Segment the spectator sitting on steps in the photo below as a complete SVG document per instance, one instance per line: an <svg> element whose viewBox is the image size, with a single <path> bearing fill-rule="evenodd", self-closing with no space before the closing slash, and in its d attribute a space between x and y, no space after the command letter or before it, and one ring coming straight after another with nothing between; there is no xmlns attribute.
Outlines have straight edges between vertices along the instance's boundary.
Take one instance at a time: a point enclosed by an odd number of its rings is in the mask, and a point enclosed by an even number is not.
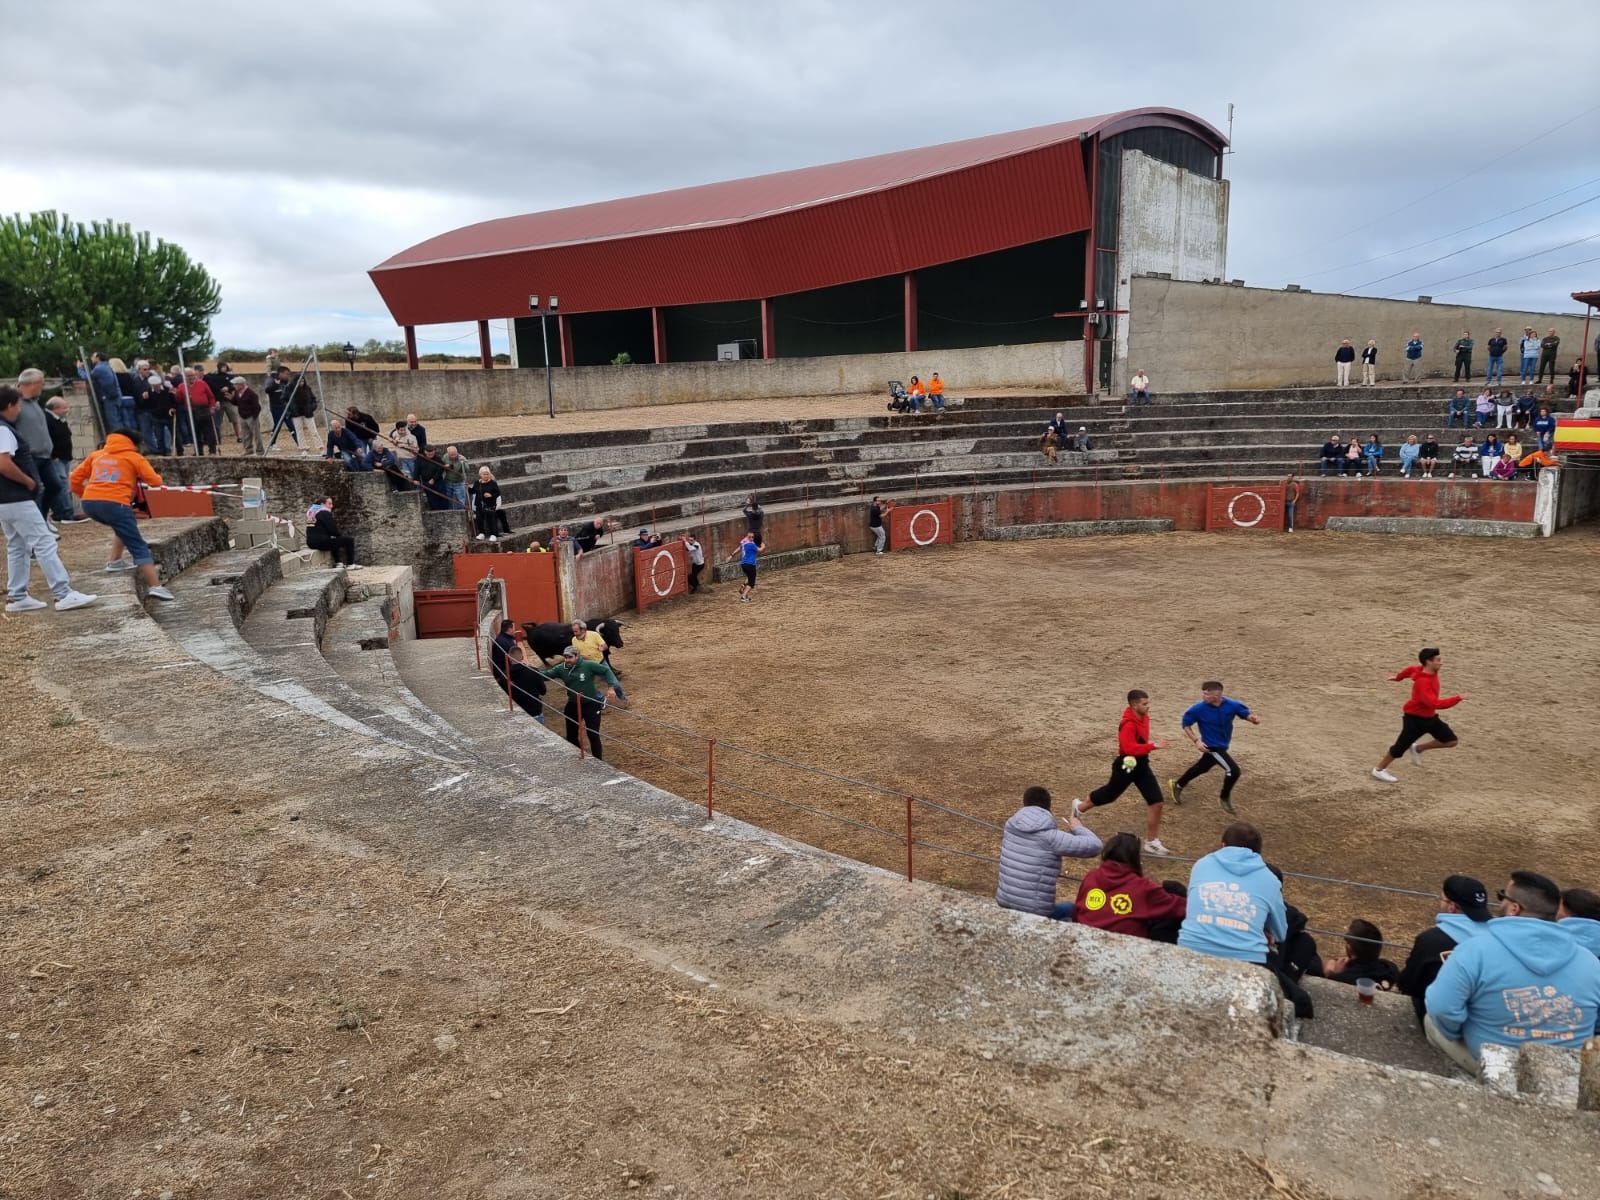
<svg viewBox="0 0 1600 1200"><path fill-rule="evenodd" d="M1481 934L1456 947L1426 991L1424 1027L1430 1043L1464 1071L1475 1075L1484 1044L1519 1045L1529 1043L1575 1048L1594 1034L1600 1002L1600 961L1556 921L1561 901L1561 890L1548 877L1529 871L1515 871L1502 892L1502 917L1489 921Z"/></svg>
<svg viewBox="0 0 1600 1200"><path fill-rule="evenodd" d="M925 388L918 376L913 375L907 390L911 413L921 413L921 403L926 394Z"/></svg>
<svg viewBox="0 0 1600 1200"><path fill-rule="evenodd" d="M1046 428L1040 439L1040 450L1050 465L1056 465L1059 446L1059 435L1052 425Z"/></svg>
<svg viewBox="0 0 1600 1200"><path fill-rule="evenodd" d="M1502 453L1502 446L1496 433L1491 432L1479 446L1481 476L1489 479Z"/></svg>
<svg viewBox="0 0 1600 1200"><path fill-rule="evenodd" d="M1422 447L1415 435L1409 435L1399 449L1399 460L1402 478L1411 478L1420 460Z"/></svg>
<svg viewBox="0 0 1600 1200"><path fill-rule="evenodd" d="M1092 443L1086 427L1081 425L1070 440L1069 449L1075 452L1084 453L1092 450Z"/></svg>
<svg viewBox="0 0 1600 1200"><path fill-rule="evenodd" d="M1174 943L1187 906L1181 883L1158 884L1143 875L1140 841L1135 834L1122 831L1105 842L1100 865L1088 873L1078 888L1073 918L1077 923L1133 936Z"/></svg>
<svg viewBox="0 0 1600 1200"><path fill-rule="evenodd" d="M319 503L307 511L311 522L306 532L306 544L310 549L326 551L330 553L336 566L342 563L354 569L357 565L354 560L354 541L352 537L341 534L333 515L333 498L325 495Z"/></svg>
<svg viewBox="0 0 1600 1200"><path fill-rule="evenodd" d="M1480 460L1479 448L1470 435L1466 435L1452 453L1450 479L1455 479L1459 473L1472 478Z"/></svg>
<svg viewBox="0 0 1600 1200"><path fill-rule="evenodd" d="M1345 448L1342 444L1339 435L1335 434L1322 447L1320 455L1321 474L1325 476L1333 469L1341 476L1344 472L1344 460Z"/></svg>
<svg viewBox="0 0 1600 1200"><path fill-rule="evenodd" d="M1281 885L1261 857L1262 837L1253 825L1242 821L1229 825L1222 834L1221 848L1198 860L1192 869L1188 887L1188 907L1177 944L1207 955L1258 964L1266 964L1270 939L1280 942L1288 933Z"/></svg>
<svg viewBox="0 0 1600 1200"><path fill-rule="evenodd" d="M1421 469L1422 478L1428 479L1433 477L1433 472L1437 464L1439 456L1439 442L1437 436L1430 434L1422 442L1419 449L1418 465Z"/></svg>
<svg viewBox="0 0 1600 1200"><path fill-rule="evenodd" d="M945 408L944 391L944 383L937 372L934 372L927 386L927 391L934 410L936 414L942 414Z"/></svg>
<svg viewBox="0 0 1600 1200"><path fill-rule="evenodd" d="M1399 990L1411 998L1419 1026L1425 1014L1424 994L1455 947L1481 932L1492 917L1487 905L1487 892L1480 880L1464 875L1451 875L1444 880L1441 889L1442 911L1433 927L1416 936L1399 978Z"/></svg>
<svg viewBox="0 0 1600 1200"><path fill-rule="evenodd" d="M1558 912L1558 926L1571 934L1582 945L1600 958L1600 894L1590 890L1574 888L1563 893Z"/></svg>
<svg viewBox="0 0 1600 1200"><path fill-rule="evenodd" d="M1138 368L1130 380L1130 399L1133 404L1147 403L1151 402L1151 394L1150 381L1142 368Z"/></svg>
<svg viewBox="0 0 1600 1200"><path fill-rule="evenodd" d="M1485 387L1475 400L1475 423L1479 428L1492 427L1496 403L1495 398L1491 390Z"/></svg>
<svg viewBox="0 0 1600 1200"><path fill-rule="evenodd" d="M1362 454L1366 461L1366 473L1370 476L1376 476L1379 472L1379 468L1383 455L1383 447L1377 433L1372 433L1362 448Z"/></svg>
<svg viewBox="0 0 1600 1200"><path fill-rule="evenodd" d="M1500 458L1495 461L1490 471L1490 477L1497 480L1515 480L1517 472L1517 463L1508 452L1502 452Z"/></svg>
<svg viewBox="0 0 1600 1200"><path fill-rule="evenodd" d="M1449 402L1448 411L1447 428L1454 426L1458 420L1463 428L1468 427L1470 420L1471 402L1464 390L1458 388Z"/></svg>
<svg viewBox="0 0 1600 1200"><path fill-rule="evenodd" d="M1051 811L1052 799L1049 790L1036 785L1025 790L1021 807L1006 821L1003 829L996 900L1000 907L1061 921L1073 920L1074 905L1056 900L1062 857L1090 858L1101 850L1101 840L1072 814L1067 817L1067 829L1060 829Z"/></svg>
<svg viewBox="0 0 1600 1200"><path fill-rule="evenodd" d="M1340 472L1352 475L1361 475L1363 466L1364 454L1362 445L1355 440L1351 440L1347 445L1345 455L1346 472Z"/></svg>
<svg viewBox="0 0 1600 1200"><path fill-rule="evenodd" d="M1332 981L1354 985L1360 979L1370 979L1381 990L1390 991L1397 990L1400 978L1399 968L1391 961L1380 956L1383 948L1381 929L1372 922L1357 918L1350 923L1344 941L1344 955L1326 959L1323 964L1323 977Z"/></svg>

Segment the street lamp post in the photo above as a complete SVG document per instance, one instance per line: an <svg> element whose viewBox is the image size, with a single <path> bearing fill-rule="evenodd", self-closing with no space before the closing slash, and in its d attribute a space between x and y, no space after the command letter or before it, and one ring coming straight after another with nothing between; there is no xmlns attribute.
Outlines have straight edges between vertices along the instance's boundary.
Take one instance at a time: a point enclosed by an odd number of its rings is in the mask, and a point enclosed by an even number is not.
<svg viewBox="0 0 1600 1200"><path fill-rule="evenodd" d="M357 353L357 349L352 342L347 341L343 347L343 351L349 365L349 371L354 372Z"/></svg>
<svg viewBox="0 0 1600 1200"><path fill-rule="evenodd" d="M547 392L548 412L551 419L555 418L553 394L553 384L547 327L547 317L558 312L558 296L549 296L547 305L541 306L539 294L529 294L529 310L540 317Z"/></svg>

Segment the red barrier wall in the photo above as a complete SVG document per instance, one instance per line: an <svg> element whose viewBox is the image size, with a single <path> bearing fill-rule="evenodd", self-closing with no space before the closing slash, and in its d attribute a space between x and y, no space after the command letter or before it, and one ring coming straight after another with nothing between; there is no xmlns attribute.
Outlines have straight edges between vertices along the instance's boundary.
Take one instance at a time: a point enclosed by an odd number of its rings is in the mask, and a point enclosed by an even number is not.
<svg viewBox="0 0 1600 1200"><path fill-rule="evenodd" d="M689 566L687 552L683 542L675 540L657 547L633 550L633 570L635 586L635 606L640 612L651 604L687 593Z"/></svg>
<svg viewBox="0 0 1600 1200"><path fill-rule="evenodd" d="M548 553L501 553L497 554L457 553L453 556L456 588L473 587L493 570L495 578L505 581L508 616L517 622L543 622L560 620L555 574L556 555Z"/></svg>
<svg viewBox="0 0 1600 1200"><path fill-rule="evenodd" d="M889 539L890 549L894 551L915 549L936 544L953 544L955 528L952 500L907 504L893 508L889 515L890 530Z"/></svg>
<svg viewBox="0 0 1600 1200"><path fill-rule="evenodd" d="M213 496L208 492L179 489L147 488L145 494L151 517L208 517L216 515Z"/></svg>
<svg viewBox="0 0 1600 1200"><path fill-rule="evenodd" d="M1281 484L1265 485L1243 484L1212 484L1209 489L1206 526L1209 531L1280 530L1284 528L1284 502L1286 487Z"/></svg>

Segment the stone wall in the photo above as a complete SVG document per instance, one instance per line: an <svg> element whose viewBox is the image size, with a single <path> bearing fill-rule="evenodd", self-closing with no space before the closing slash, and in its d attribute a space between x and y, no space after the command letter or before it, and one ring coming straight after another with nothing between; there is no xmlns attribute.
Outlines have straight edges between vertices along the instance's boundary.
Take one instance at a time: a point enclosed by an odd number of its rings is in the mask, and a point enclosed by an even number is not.
<svg viewBox="0 0 1600 1200"><path fill-rule="evenodd" d="M1583 317L1305 292L1291 292L1136 276L1131 288L1127 372L1144 367L1156 392L1322 385L1334 383L1334 352L1343 337L1360 349L1370 337L1379 343L1378 380L1401 378L1404 345L1414 331L1424 335L1423 369L1432 377L1448 381L1453 373L1453 343L1468 328L1477 342L1472 363L1480 384L1487 362L1486 342L1498 326L1511 343L1505 366L1514 386L1519 367L1516 343L1524 326L1532 325L1541 337L1554 325L1562 341L1559 390L1565 395L1566 371L1576 359L1583 336ZM1359 360L1351 375L1360 379Z"/></svg>
<svg viewBox="0 0 1600 1200"><path fill-rule="evenodd" d="M1082 391L1082 343L1072 341L898 354L859 355L565 368L553 372L557 411L579 411L719 400L773 399L886 392L887 380L941 373L953 398L986 389L1016 387L1075 393ZM415 411L426 420L544 413L547 403L544 371L497 368L402 372L346 372L325 368L322 380L329 410L341 412L352 403L384 421ZM792 415L805 416L803 406L792 410Z"/></svg>
<svg viewBox="0 0 1600 1200"><path fill-rule="evenodd" d="M1556 529L1600 518L1600 455L1582 454L1564 454L1565 468L1561 470L1555 507L1554 525Z"/></svg>

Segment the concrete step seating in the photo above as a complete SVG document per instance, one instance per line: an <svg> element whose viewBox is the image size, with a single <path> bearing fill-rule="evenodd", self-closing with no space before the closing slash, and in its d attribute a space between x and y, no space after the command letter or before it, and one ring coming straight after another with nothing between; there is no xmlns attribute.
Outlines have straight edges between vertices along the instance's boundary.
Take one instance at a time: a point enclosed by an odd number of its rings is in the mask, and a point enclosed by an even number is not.
<svg viewBox="0 0 1600 1200"><path fill-rule="evenodd" d="M529 435L465 443L462 452L496 470L517 545L565 520L606 515L630 529L736 509L754 492L766 506L851 495L936 495L973 486L1147 478L1265 479L1318 471L1317 451L1330 432L1361 438L1376 431L1387 448L1381 474L1398 473L1398 446L1410 433L1452 441L1443 419L1453 386L1435 385L1199 393L1169 396L1138 406L1080 396L970 397L941 416L870 413L852 417L809 419L799 415L724 424ZM1037 451L1039 432L1057 410L1071 426L1086 425L1097 445L1088 455L1063 453L1053 467Z"/></svg>
<svg viewBox="0 0 1600 1200"><path fill-rule="evenodd" d="M739 964L740 978L792 975L800 944L773 956L772 930L791 921L795 895L827 896L829 911L861 905L876 921L847 920L838 932L856 948L829 958L842 995L916 986L906 994L929 996L896 1019L907 1029L925 1022L950 1036L974 1038L1059 1069L1073 1051L1015 1031L1036 1029L1042 1018L1079 1027L1123 1025L1128 996L1137 996L1148 1022L1160 1023L1168 1006L1188 1020L1211 1013L1219 1055L1231 1039L1275 1035L1435 1076L1449 1074L1412 1028L1410 1005L1395 996L1365 1010L1354 1004L1354 989L1315 988L1318 1020L1299 1024L1284 1012L1266 976L1253 968L1200 958L1190 952L1003 913L985 898L916 886L721 816L592 761L580 761L556 732L505 708L487 670L477 671L469 639L391 642L384 593L353 584L349 572L307 570L285 579L271 547L218 551L216 540L195 537L176 549L157 545L180 601L151 610L159 626L177 645L257 699L229 709L245 724L288 716L303 724L308 751L303 760L257 766L282 771L290 789L319 763L367 760L390 781L400 777L422 806L393 813L393 821L423 830L429 796L468 795L488 819L514 805L529 817L535 841L518 841L512 858L537 862L539 884L567 904L582 895L589 924L606 921L607 896L620 902L630 939L704 964L712 946L723 947ZM959 966L938 953L915 967L872 942L883 911L913 912L912 925L923 930L959 928ZM646 845L670 870L646 871L624 895L616 887L616 847ZM966 979L984 979L987 1004L953 1036L947 1010ZM1102 985L1042 991L1004 981L1045 977L1070 962L1067 978L1110 980ZM1575 1054L1546 1094L1527 1085L1524 1096L1572 1108ZM1510 1083L1485 1076L1504 1095L1529 1073L1513 1061ZM1018 960L1044 934L1037 965Z"/></svg>

